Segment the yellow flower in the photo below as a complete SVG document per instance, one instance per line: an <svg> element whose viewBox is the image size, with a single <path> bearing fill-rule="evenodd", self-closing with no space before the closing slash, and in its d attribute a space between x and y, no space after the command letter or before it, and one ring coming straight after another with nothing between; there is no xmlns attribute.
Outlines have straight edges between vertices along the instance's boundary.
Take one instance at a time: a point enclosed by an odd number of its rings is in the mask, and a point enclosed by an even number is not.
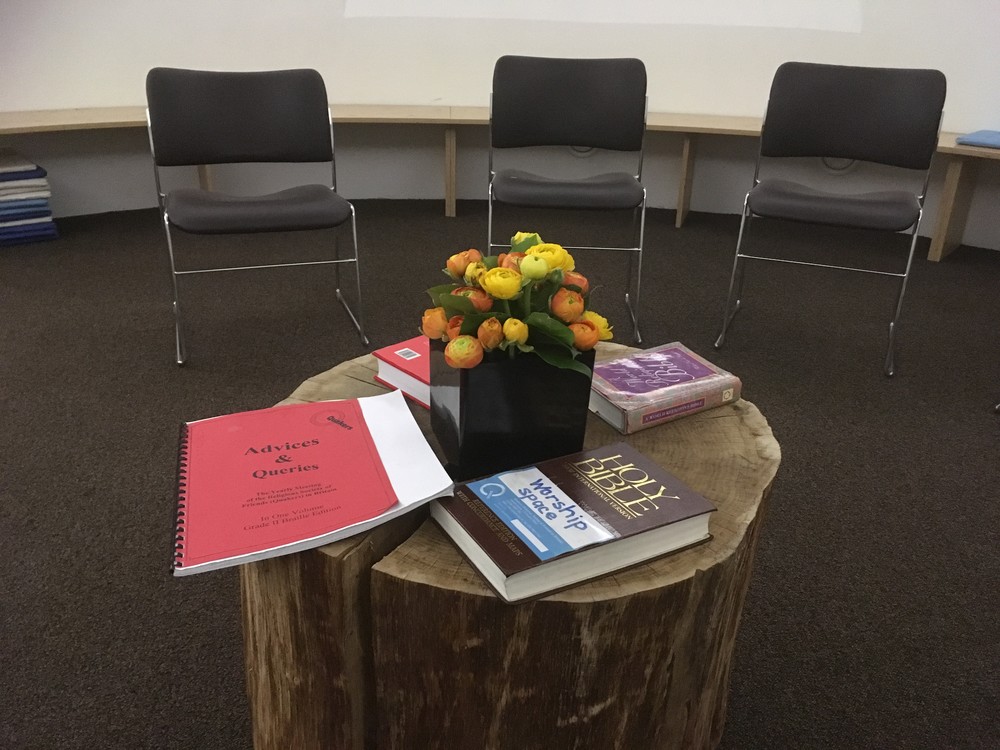
<svg viewBox="0 0 1000 750"><path fill-rule="evenodd" d="M573 271L575 268L575 262L571 255L560 245L552 243L543 243L529 248L526 252L527 256L536 255L540 256L546 260L550 269L560 268L565 271Z"/></svg>
<svg viewBox="0 0 1000 750"><path fill-rule="evenodd" d="M516 318L508 318L503 325L503 330L504 338L508 341L519 344L524 344L527 340L529 332L528 326L522 321Z"/></svg>
<svg viewBox="0 0 1000 750"><path fill-rule="evenodd" d="M489 270L479 278L480 287L496 299L508 300L517 296L521 290L522 277L520 273L511 269L497 267Z"/></svg>
<svg viewBox="0 0 1000 750"><path fill-rule="evenodd" d="M486 265L480 261L475 261L470 263L469 263L465 270L463 277L465 283L471 286L476 284L478 280L487 270Z"/></svg>
<svg viewBox="0 0 1000 750"><path fill-rule="evenodd" d="M543 243L542 238L536 233L530 232L517 232L511 239L511 251L523 253L527 248Z"/></svg>
<svg viewBox="0 0 1000 750"><path fill-rule="evenodd" d="M606 318L591 310L587 310L581 316L583 320L587 320L595 324L599 333L599 339L603 341L613 339L612 327Z"/></svg>

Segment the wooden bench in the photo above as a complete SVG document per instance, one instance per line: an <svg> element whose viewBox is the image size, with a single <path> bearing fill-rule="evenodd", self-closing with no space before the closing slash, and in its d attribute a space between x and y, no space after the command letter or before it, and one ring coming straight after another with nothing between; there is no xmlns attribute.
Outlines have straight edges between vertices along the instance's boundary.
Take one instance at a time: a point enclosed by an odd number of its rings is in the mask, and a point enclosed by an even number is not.
<svg viewBox="0 0 1000 750"><path fill-rule="evenodd" d="M445 216L456 216L457 126L486 126L489 122L489 109L485 107L434 105L365 105L331 104L334 122L348 124L418 124L443 126L444 144L444 184ZM937 152L946 159L946 173L928 257L932 261L940 261L960 245L975 183L975 170L980 159L1000 160L1000 150L956 145L957 133L941 133ZM647 129L651 132L679 133L683 138L675 224L681 228L689 211L697 141L700 135L721 136L760 137L761 118L750 117L652 112L647 115ZM145 108L141 106L6 112L0 112L0 135L112 128L146 127ZM210 187L211 179L208 169L198 170L203 187Z"/></svg>

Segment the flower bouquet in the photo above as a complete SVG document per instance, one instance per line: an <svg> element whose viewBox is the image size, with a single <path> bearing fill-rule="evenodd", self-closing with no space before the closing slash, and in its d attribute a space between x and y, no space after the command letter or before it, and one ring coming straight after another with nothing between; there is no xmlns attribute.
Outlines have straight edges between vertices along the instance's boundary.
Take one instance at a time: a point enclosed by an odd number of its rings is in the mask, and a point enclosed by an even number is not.
<svg viewBox="0 0 1000 750"><path fill-rule="evenodd" d="M599 341L612 339L611 327L605 318L589 308L590 285L588 279L576 270L574 258L559 244L544 243L538 234L519 232L512 238L510 253L484 257L474 248L449 256L444 272L452 281L427 290L435 306L424 311L421 331L431 339L446 342L445 360L452 368L475 368L485 358L534 354L553 367L576 370L589 378L591 370L578 359L579 353L591 351Z"/></svg>
<svg viewBox="0 0 1000 750"><path fill-rule="evenodd" d="M604 317L589 308L591 285L587 278L576 270L573 257L561 246L544 242L537 234L520 232L512 238L510 252L485 257L473 248L450 256L445 271L451 281L427 290L434 305L423 312L422 332L430 338L431 424L453 476L457 481L488 474L581 450L585 432L596 343L613 338L611 328Z"/></svg>

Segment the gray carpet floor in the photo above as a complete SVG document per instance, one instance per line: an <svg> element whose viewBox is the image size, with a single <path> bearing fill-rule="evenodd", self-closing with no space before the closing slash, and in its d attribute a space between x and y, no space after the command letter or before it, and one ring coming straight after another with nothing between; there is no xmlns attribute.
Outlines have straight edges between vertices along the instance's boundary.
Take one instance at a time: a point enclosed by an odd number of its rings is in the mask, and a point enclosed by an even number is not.
<svg viewBox="0 0 1000 750"><path fill-rule="evenodd" d="M745 397L760 406L782 447L783 457L764 525L736 652L724 748L985 748L998 746L1000 417L991 408L1000 398L1000 252L963 247L940 265L926 262L926 239L918 249L898 337L897 376L886 379L880 368L896 287L890 279L768 264L748 268L744 306L722 351L714 350L738 225L738 217L692 214L683 230L673 228L673 211L651 211L641 304L646 346L679 340L742 377ZM162 230L154 210L60 219L58 241L0 249L0 532L5 554L0 570L0 748L250 748L251 732L243 678L237 571L231 569L175 580L168 573L179 422L272 405L310 376L366 351L333 298L329 270L306 269L199 277L187 283L190 362L183 369L174 365L169 276ZM444 219L440 202L360 201L358 208L366 313L373 347L412 336L448 253L485 243L485 205L459 202L459 218ZM901 265L906 240L760 223L749 238L762 248ZM245 241L180 242L179 251L191 264L240 256L319 254L325 236L270 235ZM524 213L516 226L564 243L615 238L606 217ZM625 273L617 255L581 252L576 260L599 283L600 306L627 342L628 323L618 295Z"/></svg>

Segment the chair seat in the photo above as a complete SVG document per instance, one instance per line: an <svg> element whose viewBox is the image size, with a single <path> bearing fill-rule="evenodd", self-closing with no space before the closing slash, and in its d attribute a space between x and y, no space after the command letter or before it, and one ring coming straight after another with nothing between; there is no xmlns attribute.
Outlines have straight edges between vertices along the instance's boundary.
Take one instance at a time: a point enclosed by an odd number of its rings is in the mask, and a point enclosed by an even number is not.
<svg viewBox="0 0 1000 750"><path fill-rule="evenodd" d="M580 179L553 179L518 170L502 170L493 177L492 186L494 199L505 204L530 207L565 209L633 209L643 203L643 186L635 177L627 173L613 173L597 175Z"/></svg>
<svg viewBox="0 0 1000 750"><path fill-rule="evenodd" d="M351 204L327 186L316 184L300 186L270 194L257 196L237 196L189 188L173 190L165 198L165 209L171 225L189 233L208 234L273 232L332 228L341 225L350 217Z"/></svg>
<svg viewBox="0 0 1000 750"><path fill-rule="evenodd" d="M751 190L748 196L748 205L752 213L759 216L838 226L891 231L900 231L911 227L919 217L920 205L915 194L905 191L885 191L856 194L840 194L821 191L793 182L782 180L763 180Z"/></svg>

